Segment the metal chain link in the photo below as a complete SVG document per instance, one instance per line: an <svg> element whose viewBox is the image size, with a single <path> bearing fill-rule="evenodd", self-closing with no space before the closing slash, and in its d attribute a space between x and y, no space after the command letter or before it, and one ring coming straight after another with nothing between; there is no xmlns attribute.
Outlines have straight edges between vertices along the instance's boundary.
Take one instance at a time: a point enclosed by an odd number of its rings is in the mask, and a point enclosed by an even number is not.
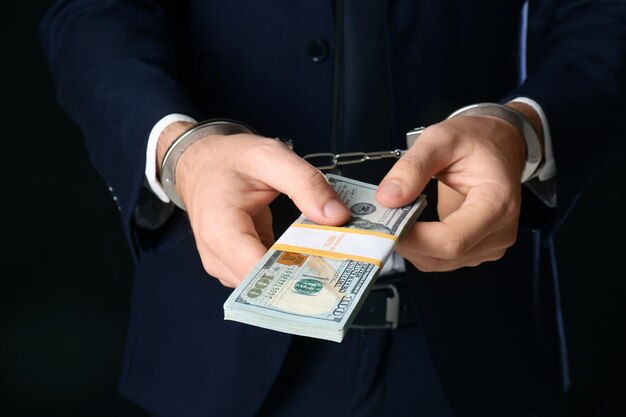
<svg viewBox="0 0 626 417"><path fill-rule="evenodd" d="M332 170L340 166L361 163L369 161L393 158L398 159L402 157L407 150L396 149L388 151L362 152L350 152L337 154L330 152L313 153L305 155L302 158L320 170ZM407 133L407 143L409 149L415 141L424 130L424 127L419 127L412 130ZM284 143L292 150L294 150L293 142L289 139L282 139L277 137L276 139ZM311 161L317 158L321 164L325 159L328 163L325 165L319 165Z"/></svg>
<svg viewBox="0 0 626 417"><path fill-rule="evenodd" d="M389 151L363 152L352 152L335 154L330 152L314 153L303 156L303 159L310 163L320 170L332 170L339 166L361 163L369 161L391 158L399 159L407 150L396 149ZM317 165L325 159L328 163L325 165ZM313 160L319 159L318 164Z"/></svg>

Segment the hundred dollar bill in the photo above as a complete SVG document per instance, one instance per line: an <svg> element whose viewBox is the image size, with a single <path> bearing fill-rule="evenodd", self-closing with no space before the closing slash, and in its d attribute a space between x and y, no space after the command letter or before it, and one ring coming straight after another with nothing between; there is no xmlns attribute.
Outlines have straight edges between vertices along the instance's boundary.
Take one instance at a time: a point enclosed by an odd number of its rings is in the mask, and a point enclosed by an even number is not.
<svg viewBox="0 0 626 417"><path fill-rule="evenodd" d="M340 342L359 310L376 278L394 249L398 240L402 238L415 221L426 205L426 198L424 194L407 206L394 209L381 206L375 199L376 186L328 173L327 179L352 213L351 219L341 227L319 226L302 214L279 239L227 299L224 305L225 319L288 333Z"/></svg>

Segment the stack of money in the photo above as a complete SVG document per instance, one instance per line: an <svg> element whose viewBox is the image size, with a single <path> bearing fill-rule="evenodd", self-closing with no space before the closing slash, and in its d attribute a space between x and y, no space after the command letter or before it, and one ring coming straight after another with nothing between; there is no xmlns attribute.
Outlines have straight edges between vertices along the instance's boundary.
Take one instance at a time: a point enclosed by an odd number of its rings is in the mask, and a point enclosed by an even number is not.
<svg viewBox="0 0 626 417"><path fill-rule="evenodd" d="M329 182L350 210L352 215L351 219L341 227L320 226L301 215L278 240L232 293L224 304L225 319L287 333L341 342L367 296L385 262L393 252L397 243L411 227L426 205L426 197L422 195L408 206L394 209L381 206L375 199L376 186L336 175L326 174Z"/></svg>

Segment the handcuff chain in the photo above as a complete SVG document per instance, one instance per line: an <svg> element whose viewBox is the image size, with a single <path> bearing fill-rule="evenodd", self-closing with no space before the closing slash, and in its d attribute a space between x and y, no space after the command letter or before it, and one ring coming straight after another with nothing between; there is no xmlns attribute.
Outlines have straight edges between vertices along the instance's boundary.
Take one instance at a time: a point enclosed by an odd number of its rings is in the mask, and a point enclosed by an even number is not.
<svg viewBox="0 0 626 417"><path fill-rule="evenodd" d="M385 151L363 152L354 152L340 153L336 154L331 152L326 152L306 154L302 158L320 170L332 170L340 166L361 163L369 161L391 158L400 159L408 150L396 149L395 150ZM408 149L412 146L425 129L425 127L417 127L406 133ZM275 139L285 144L289 149L294 150L294 145L292 139L284 139L277 137ZM326 165L318 165L310 161L316 158L330 162Z"/></svg>
<svg viewBox="0 0 626 417"><path fill-rule="evenodd" d="M326 165L317 165L313 164L318 170L332 170L339 166L361 163L369 161L391 158L399 159L407 150L396 149L389 151L361 152L351 152L335 154L331 152L312 153L303 156L303 159L311 163L312 160L316 158L325 158L330 162Z"/></svg>

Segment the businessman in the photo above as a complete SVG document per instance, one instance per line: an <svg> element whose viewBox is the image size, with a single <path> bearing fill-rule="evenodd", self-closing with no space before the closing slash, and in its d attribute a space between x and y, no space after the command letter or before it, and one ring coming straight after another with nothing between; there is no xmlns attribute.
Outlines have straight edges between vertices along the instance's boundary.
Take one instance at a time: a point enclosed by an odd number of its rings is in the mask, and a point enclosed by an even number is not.
<svg viewBox="0 0 626 417"><path fill-rule="evenodd" d="M110 186L136 263L131 319L120 391L156 416L346 415L533 416L567 389L569 379L560 312L552 238L576 198L592 176L624 150L624 139L613 135L623 103L626 54L626 4L622 1L488 1L464 2L356 0L316 1L56 1L41 24L41 36L62 107L81 126L93 163ZM406 133L418 126L427 127L396 164L373 162L338 167L343 175L380 184L377 200L394 208L415 199L435 177L437 181L437 218L418 222L399 245L391 269L379 279L382 286L368 297L364 312L341 344L302 338L223 321L222 302L300 210L319 224L340 225L350 216L317 168L301 157L316 152L346 153L406 148ZM398 322L389 323L382 311L400 304ZM275 137L292 139L292 150Z"/></svg>

